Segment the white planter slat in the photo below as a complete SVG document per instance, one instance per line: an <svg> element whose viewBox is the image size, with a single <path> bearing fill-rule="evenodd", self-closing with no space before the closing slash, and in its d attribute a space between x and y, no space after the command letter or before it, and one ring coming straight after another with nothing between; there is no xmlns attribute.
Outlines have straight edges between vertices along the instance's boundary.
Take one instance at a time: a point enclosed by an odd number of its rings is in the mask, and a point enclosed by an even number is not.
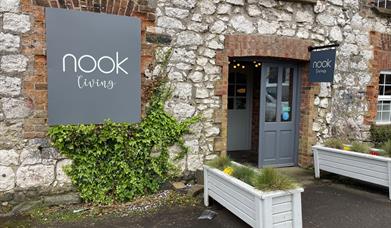
<svg viewBox="0 0 391 228"><path fill-rule="evenodd" d="M315 177L320 178L320 170L322 170L333 173L353 178L372 183L388 187L389 189L389 197L391 201L391 158L380 156L376 156L355 152L341 150L320 146L313 146Z"/></svg>
<svg viewBox="0 0 391 228"><path fill-rule="evenodd" d="M302 223L301 196L302 188L286 191L262 192L249 185L218 170L204 165L204 202L207 207L209 204L209 197L214 199L248 224L253 227L262 228L302 228Z"/></svg>

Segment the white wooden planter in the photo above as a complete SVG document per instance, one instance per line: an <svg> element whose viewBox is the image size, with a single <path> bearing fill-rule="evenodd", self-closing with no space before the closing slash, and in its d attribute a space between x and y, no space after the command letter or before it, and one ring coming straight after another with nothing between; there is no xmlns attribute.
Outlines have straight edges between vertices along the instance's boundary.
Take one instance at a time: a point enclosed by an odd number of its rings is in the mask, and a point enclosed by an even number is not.
<svg viewBox="0 0 391 228"><path fill-rule="evenodd" d="M389 197L391 200L391 158L381 156L377 156L355 152L347 151L331 148L320 146L313 146L315 177L320 179L320 170L345 176L376 184L388 187L389 189Z"/></svg>
<svg viewBox="0 0 391 228"><path fill-rule="evenodd" d="M252 227L263 228L302 228L301 192L304 190L300 188L287 191L262 192L247 184L235 178L230 176L219 170L204 165L204 200L205 206L209 206L209 197L211 197L225 207Z"/></svg>

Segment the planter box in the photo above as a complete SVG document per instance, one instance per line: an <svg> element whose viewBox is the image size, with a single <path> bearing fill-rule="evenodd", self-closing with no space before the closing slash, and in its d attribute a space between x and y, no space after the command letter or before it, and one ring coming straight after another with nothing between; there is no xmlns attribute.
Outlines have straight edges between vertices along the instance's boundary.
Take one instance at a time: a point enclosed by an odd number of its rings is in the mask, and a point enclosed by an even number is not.
<svg viewBox="0 0 391 228"><path fill-rule="evenodd" d="M320 179L320 170L345 176L376 184L388 187L389 189L389 197L391 200L391 158L381 156L377 156L355 152L347 151L331 148L320 146L313 146L315 177Z"/></svg>
<svg viewBox="0 0 391 228"><path fill-rule="evenodd" d="M219 170L204 165L204 200L205 206L209 206L209 197L214 199L248 224L253 227L262 228L302 228L302 223L301 196L302 188L285 191L262 192L247 184L235 178L230 176Z"/></svg>

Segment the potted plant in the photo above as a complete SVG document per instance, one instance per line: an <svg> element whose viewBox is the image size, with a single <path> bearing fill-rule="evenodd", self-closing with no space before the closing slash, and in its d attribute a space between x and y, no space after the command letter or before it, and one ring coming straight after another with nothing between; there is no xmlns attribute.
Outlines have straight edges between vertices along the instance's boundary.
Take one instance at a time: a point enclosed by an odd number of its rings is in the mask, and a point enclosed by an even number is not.
<svg viewBox="0 0 391 228"><path fill-rule="evenodd" d="M292 227L297 228L302 227L301 196L303 189L294 182L285 176L277 172L275 169L267 168L261 170L244 166L231 161L226 157L220 157L209 162L204 165L204 202L207 207L209 204L209 197L214 199L248 224L253 227Z"/></svg>
<svg viewBox="0 0 391 228"><path fill-rule="evenodd" d="M325 142L324 145L319 145L313 146L314 162L315 177L320 178L320 170L322 170L333 173L353 178L372 183L388 187L389 189L389 197L391 201L391 139L383 146L382 150L371 148L369 144L355 141L351 145L351 151L341 149L341 144L343 145L342 141L338 139L330 139Z"/></svg>

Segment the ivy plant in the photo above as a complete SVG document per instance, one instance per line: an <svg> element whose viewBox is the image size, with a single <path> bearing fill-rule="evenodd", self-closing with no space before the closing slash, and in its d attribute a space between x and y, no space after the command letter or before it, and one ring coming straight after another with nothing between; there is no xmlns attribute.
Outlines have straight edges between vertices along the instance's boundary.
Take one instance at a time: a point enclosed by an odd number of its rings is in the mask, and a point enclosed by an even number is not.
<svg viewBox="0 0 391 228"><path fill-rule="evenodd" d="M154 89L147 108L145 116L139 124L115 123L109 120L100 125L63 125L51 127L49 131L49 136L54 147L74 162L64 170L85 201L100 204L109 204L115 202L123 202L131 200L135 197L156 192L162 184L171 177L175 170L174 166L170 161L168 149L171 145L179 144L183 151L177 155L177 160L188 152L184 145L182 136L189 132L189 126L199 120L198 115L180 122L164 110L165 101L170 97L171 91L166 82L167 71L164 62L159 79Z"/></svg>

